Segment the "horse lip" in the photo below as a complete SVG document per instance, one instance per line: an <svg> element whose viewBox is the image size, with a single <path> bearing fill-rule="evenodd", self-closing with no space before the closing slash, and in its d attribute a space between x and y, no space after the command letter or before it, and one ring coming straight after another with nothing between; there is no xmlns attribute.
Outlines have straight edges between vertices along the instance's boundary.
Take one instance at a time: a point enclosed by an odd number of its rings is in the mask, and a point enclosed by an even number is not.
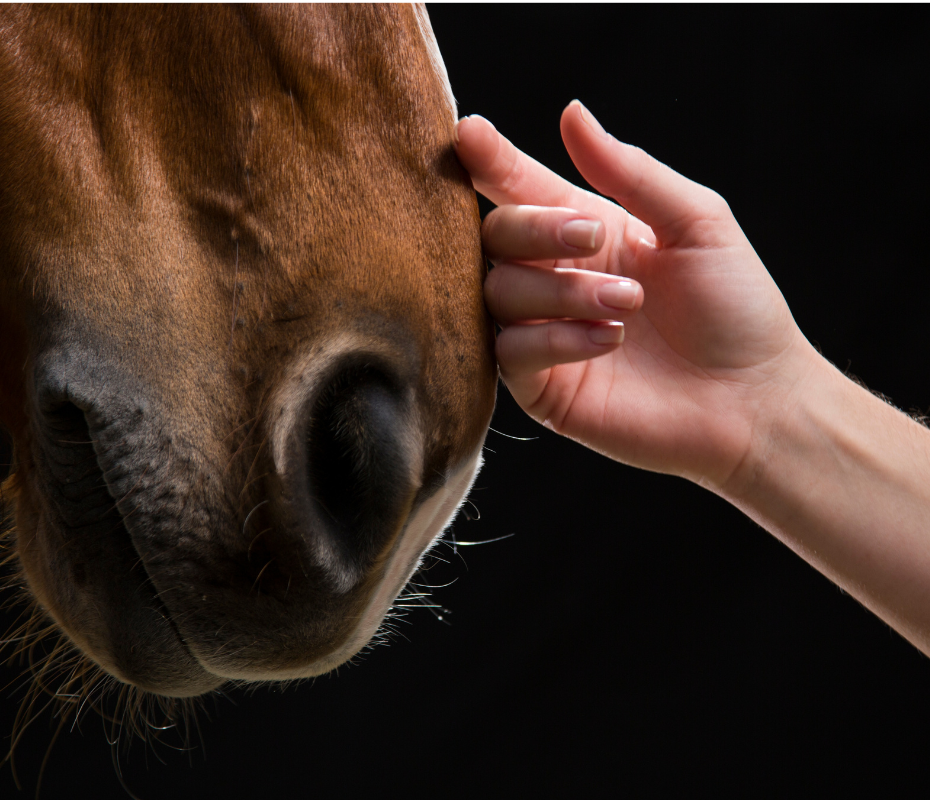
<svg viewBox="0 0 930 800"><path fill-rule="evenodd" d="M58 539L54 558L40 556L38 566L32 558L23 561L28 573L43 572L41 596L47 609L84 654L123 681L163 695L182 696L201 694L224 682L210 673L195 659L150 578L147 567L133 541L94 442L96 437L87 413L70 400L51 401L45 397L35 438L38 474L49 502L42 519L46 536Z"/></svg>

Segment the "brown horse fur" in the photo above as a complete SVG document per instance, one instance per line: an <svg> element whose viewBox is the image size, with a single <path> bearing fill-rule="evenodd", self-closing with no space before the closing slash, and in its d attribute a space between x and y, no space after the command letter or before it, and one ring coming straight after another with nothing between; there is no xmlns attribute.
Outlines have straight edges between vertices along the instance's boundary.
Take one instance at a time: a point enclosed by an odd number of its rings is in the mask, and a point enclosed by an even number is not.
<svg viewBox="0 0 930 800"><path fill-rule="evenodd" d="M494 402L493 330L482 303L483 266L475 195L452 150L454 110L424 11L400 6L238 8L6 6L0 12L0 421L13 438L13 475L2 489L14 521L11 547L37 605L87 658L123 683L165 697L194 696L232 679L261 680L309 676L331 669L365 646L432 540L440 533L469 488Z"/></svg>

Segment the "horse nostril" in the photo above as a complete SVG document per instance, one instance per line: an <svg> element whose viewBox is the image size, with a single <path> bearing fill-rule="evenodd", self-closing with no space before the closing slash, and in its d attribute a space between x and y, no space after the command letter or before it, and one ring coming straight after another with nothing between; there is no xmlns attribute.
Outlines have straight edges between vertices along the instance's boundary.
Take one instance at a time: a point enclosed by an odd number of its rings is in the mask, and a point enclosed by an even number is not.
<svg viewBox="0 0 930 800"><path fill-rule="evenodd" d="M376 555L400 519L410 499L414 478L412 474L414 451L411 433L409 403L402 388L385 373L369 366L345 368L330 384L315 402L308 430L307 449L307 469L311 497L320 510L324 525L331 530L343 553L360 566Z"/></svg>
<svg viewBox="0 0 930 800"><path fill-rule="evenodd" d="M86 421L84 417L84 412L73 403L66 401L61 401L50 405L43 410L43 419L48 427L58 432L69 432L73 429L80 426L86 427Z"/></svg>
<svg viewBox="0 0 930 800"><path fill-rule="evenodd" d="M58 505L67 504L62 510L69 524L85 522L96 514L108 514L112 510L113 502L106 487L94 447L85 412L69 400L48 404L42 411L40 433L45 454L43 468L51 479L56 492L53 496Z"/></svg>
<svg viewBox="0 0 930 800"><path fill-rule="evenodd" d="M43 410L42 419L45 434L50 440L54 444L72 449L91 446L90 435L88 429L88 425L84 411L71 402L62 401L51 405Z"/></svg>

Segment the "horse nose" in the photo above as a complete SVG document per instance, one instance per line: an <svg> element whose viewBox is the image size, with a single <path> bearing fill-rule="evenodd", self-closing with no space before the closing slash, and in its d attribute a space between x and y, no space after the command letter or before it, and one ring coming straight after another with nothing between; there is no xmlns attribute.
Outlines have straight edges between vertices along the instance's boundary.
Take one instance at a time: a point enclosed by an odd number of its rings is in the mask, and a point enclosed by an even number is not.
<svg viewBox="0 0 930 800"><path fill-rule="evenodd" d="M403 526L422 481L422 436L417 422L414 388L386 366L366 360L351 360L338 365L321 382L304 412L295 453L284 477L290 530L298 529L303 545L311 550L316 567L322 567L337 591L347 591L361 579L379 556L384 553Z"/></svg>

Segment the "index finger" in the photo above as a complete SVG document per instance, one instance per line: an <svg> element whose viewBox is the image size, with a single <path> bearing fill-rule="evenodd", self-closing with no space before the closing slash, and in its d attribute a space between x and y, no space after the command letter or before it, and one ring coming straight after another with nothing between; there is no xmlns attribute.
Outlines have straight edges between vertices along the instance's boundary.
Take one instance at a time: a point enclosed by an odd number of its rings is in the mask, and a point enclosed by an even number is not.
<svg viewBox="0 0 930 800"><path fill-rule="evenodd" d="M499 133L489 121L477 114L459 120L456 127L456 151L460 161L471 176L475 189L498 206L509 204L570 207L603 216L607 208L615 215L619 207L591 193L578 188L521 151Z"/></svg>

